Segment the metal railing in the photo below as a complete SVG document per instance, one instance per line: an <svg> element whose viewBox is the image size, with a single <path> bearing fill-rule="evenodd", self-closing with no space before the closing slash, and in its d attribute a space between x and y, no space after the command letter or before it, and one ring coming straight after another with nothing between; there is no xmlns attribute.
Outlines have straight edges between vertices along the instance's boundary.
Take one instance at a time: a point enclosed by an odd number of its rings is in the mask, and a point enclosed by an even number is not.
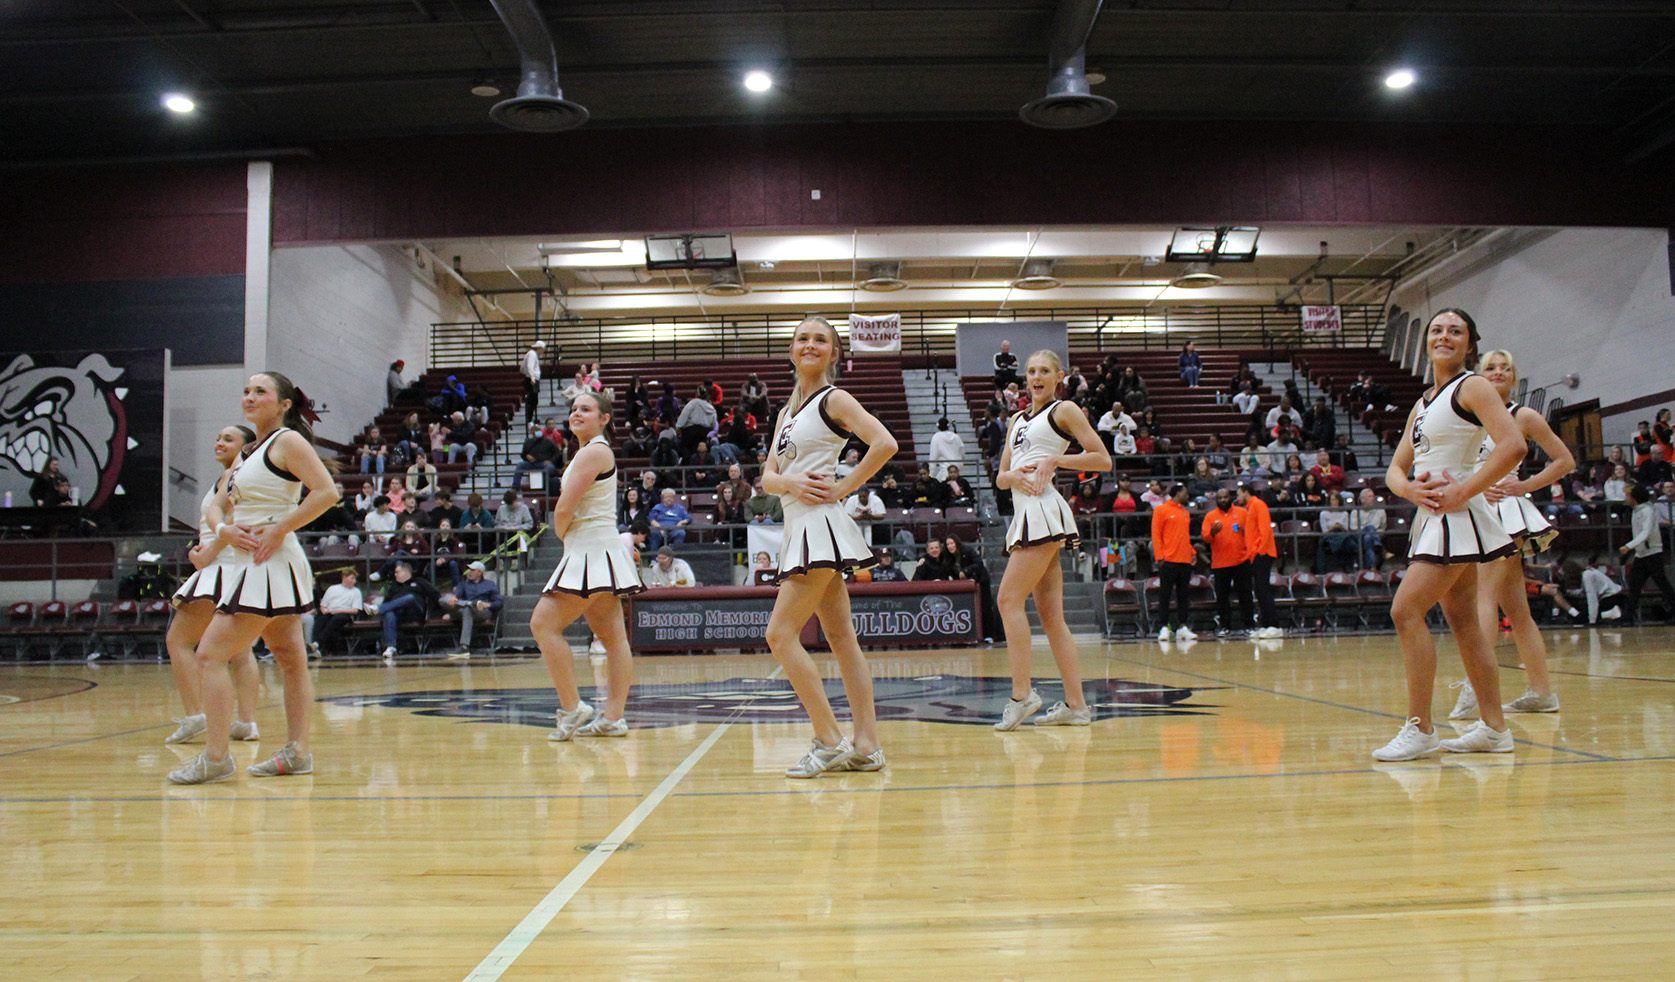
<svg viewBox="0 0 1675 982"><path fill-rule="evenodd" d="M1343 330L1331 333L1303 332L1298 307L1265 305L1135 306L900 311L903 355L952 354L959 324L1049 320L1066 322L1071 350L1173 350L1190 340L1207 347L1282 350L1304 347L1380 347L1384 340L1385 310L1378 304L1341 306ZM569 363L761 357L779 356L801 313L568 319L559 321L449 322L432 324L429 358L431 366L514 366L536 339L548 343L548 357Z"/></svg>

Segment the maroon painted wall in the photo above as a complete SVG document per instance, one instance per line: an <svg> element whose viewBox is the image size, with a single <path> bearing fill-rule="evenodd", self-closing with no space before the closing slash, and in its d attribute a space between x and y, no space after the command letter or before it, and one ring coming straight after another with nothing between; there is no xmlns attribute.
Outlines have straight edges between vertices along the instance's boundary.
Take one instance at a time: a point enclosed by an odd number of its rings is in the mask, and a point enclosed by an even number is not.
<svg viewBox="0 0 1675 982"><path fill-rule="evenodd" d="M1675 202L1664 168L1622 166L1605 129L1331 124L1246 124L1141 122L1063 133L1004 123L890 124L580 131L540 136L514 134L360 142L323 146L314 160L285 159L276 163L274 241L283 244L476 235L603 233L620 231L933 225L1183 223L1203 222L1653 226L1675 225Z"/></svg>
<svg viewBox="0 0 1675 982"><path fill-rule="evenodd" d="M118 169L75 169L7 173L0 182L0 282L19 283L44 282L53 283L244 274L247 200L245 162Z"/></svg>

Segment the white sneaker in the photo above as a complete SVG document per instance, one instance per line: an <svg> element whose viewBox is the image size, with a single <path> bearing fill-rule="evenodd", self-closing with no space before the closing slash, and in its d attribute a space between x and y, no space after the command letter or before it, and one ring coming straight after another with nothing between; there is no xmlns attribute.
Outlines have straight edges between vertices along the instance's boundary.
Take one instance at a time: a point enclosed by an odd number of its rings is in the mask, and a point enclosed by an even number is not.
<svg viewBox="0 0 1675 982"><path fill-rule="evenodd" d="M230 725L230 739L234 741L241 741L248 742L260 740L258 724L254 721L246 722L235 720Z"/></svg>
<svg viewBox="0 0 1675 982"><path fill-rule="evenodd" d="M1257 633L1258 639L1276 639L1283 638L1285 633L1283 628L1278 626L1271 626L1260 629Z"/></svg>
<svg viewBox="0 0 1675 982"><path fill-rule="evenodd" d="M1182 626L1175 631L1174 640L1178 642L1194 641L1198 639L1198 635L1185 626Z"/></svg>
<svg viewBox="0 0 1675 982"><path fill-rule="evenodd" d="M1440 745L1443 750L1452 753L1508 753L1514 750L1515 742L1509 730L1497 731L1488 726L1484 721L1480 720L1459 734L1457 738L1441 741Z"/></svg>
<svg viewBox="0 0 1675 982"><path fill-rule="evenodd" d="M629 731L629 727L624 718L609 720L599 715L575 729L573 736L582 737L625 737Z"/></svg>
<svg viewBox="0 0 1675 982"><path fill-rule="evenodd" d="M810 751L794 766L786 770L785 775L792 778L812 778L827 771L843 770L856 753L849 738L842 738L836 746L828 747L823 745L817 740L813 741Z"/></svg>
<svg viewBox="0 0 1675 982"><path fill-rule="evenodd" d="M386 664L394 665L397 650L394 646L383 649L382 657Z"/></svg>
<svg viewBox="0 0 1675 982"><path fill-rule="evenodd" d="M858 750L847 762L829 769L836 771L871 772L881 771L887 764L884 750L880 748L869 754L861 754Z"/></svg>
<svg viewBox="0 0 1675 982"><path fill-rule="evenodd" d="M1600 615L1601 619L1610 620L1615 620L1619 619L1623 616L1621 608L1613 608L1602 611Z"/></svg>
<svg viewBox="0 0 1675 982"><path fill-rule="evenodd" d="M1450 688L1460 688L1460 693L1454 706L1449 715L1449 719L1470 719L1479 715L1479 705L1473 688L1468 679L1450 683Z"/></svg>
<svg viewBox="0 0 1675 982"><path fill-rule="evenodd" d="M594 638L590 643L589 650L589 655L603 655L607 653L605 645L598 638Z"/></svg>
<svg viewBox="0 0 1675 982"><path fill-rule="evenodd" d="M377 615L379 612L379 604L371 602L369 602L363 605L364 612L369 615Z"/></svg>
<svg viewBox="0 0 1675 982"><path fill-rule="evenodd" d="M207 718L204 713L175 719L179 727L175 731L165 738L165 744L175 744L187 742L205 733L207 729Z"/></svg>
<svg viewBox="0 0 1675 982"><path fill-rule="evenodd" d="M1408 719L1396 736L1384 746L1372 752L1372 757L1377 760L1386 761L1398 761L1415 759L1436 752L1442 745L1441 740L1435 732L1425 733L1419 729L1419 717Z"/></svg>
<svg viewBox="0 0 1675 982"><path fill-rule="evenodd" d="M218 762L209 761L206 754L200 754L188 760L183 767L171 772L167 776L172 783L190 785L217 782L234 776L236 768L230 756Z"/></svg>
<svg viewBox="0 0 1675 982"><path fill-rule="evenodd" d="M380 582L382 579L381 572L372 572L369 577L369 581L375 583Z"/></svg>
<svg viewBox="0 0 1675 982"><path fill-rule="evenodd" d="M309 642L306 647L309 659L320 659L322 656L321 648L319 644L315 642Z"/></svg>
<svg viewBox="0 0 1675 982"><path fill-rule="evenodd" d="M568 741L582 725L588 722L593 716L594 708L584 700L579 700L575 708L566 712L561 707L556 714L556 727L548 736L549 740L557 742Z"/></svg>
<svg viewBox="0 0 1675 982"><path fill-rule="evenodd" d="M1080 709L1072 709L1062 701L1055 704L1044 714L1033 722L1037 726L1083 726L1090 725L1092 720L1091 707L1085 705Z"/></svg>
<svg viewBox="0 0 1675 982"><path fill-rule="evenodd" d="M1532 689L1527 689L1521 696L1509 703L1503 704L1503 710L1508 712L1531 713L1551 713L1558 712L1561 707L1556 692L1541 696Z"/></svg>
<svg viewBox="0 0 1675 982"><path fill-rule="evenodd" d="M1012 731L1041 708L1043 703L1037 691L1032 688L1024 700L1009 699L1003 711L1002 719L993 726L996 731Z"/></svg>
<svg viewBox="0 0 1675 982"><path fill-rule="evenodd" d="M1170 642L1172 638L1172 632L1166 627L1159 630L1158 639L1159 643L1166 644Z"/></svg>

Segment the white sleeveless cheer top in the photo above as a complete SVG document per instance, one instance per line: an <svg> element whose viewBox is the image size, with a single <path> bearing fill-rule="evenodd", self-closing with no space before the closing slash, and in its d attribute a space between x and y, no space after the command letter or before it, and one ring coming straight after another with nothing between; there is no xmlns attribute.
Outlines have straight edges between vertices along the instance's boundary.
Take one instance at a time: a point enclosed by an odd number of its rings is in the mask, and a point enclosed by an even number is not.
<svg viewBox="0 0 1675 982"><path fill-rule="evenodd" d="M1463 408L1458 400L1460 385L1475 373L1467 371L1444 383L1430 400L1421 399L1421 408L1415 419L1410 436L1414 447L1413 471L1416 475L1430 473L1434 479L1445 471L1458 483L1476 472L1486 436L1482 424L1475 414Z"/></svg>
<svg viewBox="0 0 1675 982"><path fill-rule="evenodd" d="M573 518L567 534L607 527L612 534L616 534L617 494L617 472L613 457L613 466L595 477L590 485L584 492ZM583 446L603 445L610 450L609 442L601 435L595 437ZM569 472L574 464L573 460L559 480L561 491L570 478Z"/></svg>
<svg viewBox="0 0 1675 982"><path fill-rule="evenodd" d="M1053 411L1060 401L1055 400L1033 414L1021 412L1014 417L1008 442L1011 450L1010 465L1015 470L1029 464L1038 464L1053 456L1062 455L1074 439L1052 419Z"/></svg>
<svg viewBox="0 0 1675 982"><path fill-rule="evenodd" d="M832 480L842 450L850 435L829 415L824 403L834 388L827 385L805 399L797 411L783 423L775 440L773 449L780 473L788 475L816 473Z"/></svg>
<svg viewBox="0 0 1675 982"><path fill-rule="evenodd" d="M257 527L271 524L295 508L299 501L303 485L297 477L273 464L268 456L273 444L289 428L281 427L255 447L235 469L229 481L228 491L233 513L227 521L246 527Z"/></svg>

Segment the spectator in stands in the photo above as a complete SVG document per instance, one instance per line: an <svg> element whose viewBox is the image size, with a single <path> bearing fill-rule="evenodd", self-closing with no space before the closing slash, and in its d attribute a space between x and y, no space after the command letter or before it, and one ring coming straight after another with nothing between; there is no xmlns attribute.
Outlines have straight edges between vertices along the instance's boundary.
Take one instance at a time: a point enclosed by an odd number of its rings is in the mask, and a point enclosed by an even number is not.
<svg viewBox="0 0 1675 982"><path fill-rule="evenodd" d="M738 498L734 484L724 483L718 486L716 499L712 511L712 519L714 523L724 525L743 525L748 520L744 510L745 499ZM742 529L732 537L736 546L743 546Z"/></svg>
<svg viewBox="0 0 1675 982"><path fill-rule="evenodd" d="M1253 383L1246 381L1241 384L1240 392L1232 397L1232 404L1241 415L1247 418L1254 418L1259 408L1260 398L1256 391Z"/></svg>
<svg viewBox="0 0 1675 982"><path fill-rule="evenodd" d="M641 474L637 485L640 489L642 498L650 505L655 503L660 497L661 484L657 473L651 470L644 470Z"/></svg>
<svg viewBox="0 0 1675 982"><path fill-rule="evenodd" d="M653 418L660 423L666 420L672 424L681 411L681 403L671 382L663 381L661 385L661 392L656 401Z"/></svg>
<svg viewBox="0 0 1675 982"><path fill-rule="evenodd" d="M446 447L449 465L455 463L460 452L464 451L468 468L473 467L478 449L476 442L477 428L475 424L468 420L462 411L455 411L450 417L451 425L448 429L446 439Z"/></svg>
<svg viewBox="0 0 1675 982"><path fill-rule="evenodd" d="M893 552L889 548L879 551L878 558L879 562L871 571L873 582L902 582L908 579L900 567L895 565Z"/></svg>
<svg viewBox="0 0 1675 982"><path fill-rule="evenodd" d="M1177 365L1180 378L1187 383L1188 387L1197 387L1202 369L1202 358L1196 351L1195 342L1188 341L1183 347L1177 361Z"/></svg>
<svg viewBox="0 0 1675 982"><path fill-rule="evenodd" d="M438 488L435 498L435 506L423 514L424 524L431 528L440 528L443 521L447 521L451 527L457 527L462 513L461 509L453 503L453 494L446 486Z"/></svg>
<svg viewBox="0 0 1675 982"><path fill-rule="evenodd" d="M494 528L495 522L494 516L484 505L484 498L480 493L472 492L467 497L467 504L455 526L464 540L470 544L474 552L484 552L484 535Z"/></svg>
<svg viewBox="0 0 1675 982"><path fill-rule="evenodd" d="M373 502L374 508L364 516L363 527L368 533L370 542L389 543L397 527L398 517L390 508L390 498L386 495L378 495Z"/></svg>
<svg viewBox="0 0 1675 982"><path fill-rule="evenodd" d="M542 362L546 346L544 341L536 340L523 356L520 367L523 382L526 425L533 423L539 402L539 384L542 378Z"/></svg>
<svg viewBox="0 0 1675 982"><path fill-rule="evenodd" d="M1249 433L1245 445L1234 458L1234 471L1242 475L1265 477L1268 473L1267 465L1268 461L1267 453L1260 447L1257 434Z"/></svg>
<svg viewBox="0 0 1675 982"><path fill-rule="evenodd" d="M943 416L937 420L937 432L930 440L929 459L933 472L939 480L946 480L949 465L959 465L964 459L965 450L963 440L953 428L947 417Z"/></svg>
<svg viewBox="0 0 1675 982"><path fill-rule="evenodd" d="M1162 482L1156 479L1148 481L1146 491L1142 493L1141 500L1148 509L1154 509L1169 500L1163 489Z"/></svg>
<svg viewBox="0 0 1675 982"><path fill-rule="evenodd" d="M1141 424L1137 427L1134 442L1135 453L1142 457L1150 457L1156 450L1156 444L1149 426Z"/></svg>
<svg viewBox="0 0 1675 982"><path fill-rule="evenodd" d="M661 546L657 551L655 560L642 577L646 588L683 588L694 587L698 585L694 574L690 566L685 560L677 558L669 546Z"/></svg>
<svg viewBox="0 0 1675 982"><path fill-rule="evenodd" d="M431 578L434 583L455 583L460 579L458 567L458 559L473 552L454 532L450 519L444 518L438 524L431 540L432 559L431 564Z"/></svg>
<svg viewBox="0 0 1675 982"><path fill-rule="evenodd" d="M359 461L359 472L363 474L375 473L381 475L385 473L386 461L388 454L388 447L377 425L372 423L366 428L361 446L356 450Z"/></svg>
<svg viewBox="0 0 1675 982"><path fill-rule="evenodd" d="M1130 519L1148 508L1133 491L1131 479L1127 474L1118 474L1116 478L1116 490L1112 499L1111 511L1117 516L1112 535L1118 538L1130 537L1138 534L1138 526Z"/></svg>
<svg viewBox="0 0 1675 982"><path fill-rule="evenodd" d="M969 483L961 476L957 465L948 465L946 478L943 482L947 490L947 496L946 501L948 506L970 506L974 504L975 498Z"/></svg>
<svg viewBox="0 0 1675 982"><path fill-rule="evenodd" d="M1372 488L1364 488L1360 491L1358 506L1352 514L1350 526L1359 533L1362 569L1381 569L1383 561L1392 555L1383 548L1382 537L1387 528L1387 511L1378 505L1378 499Z"/></svg>
<svg viewBox="0 0 1675 982"><path fill-rule="evenodd" d="M469 655L474 625L492 625L503 605L503 599L494 581L486 577L486 566L481 560L467 564L464 579L457 583L452 592L440 597L440 604L450 618L460 622L459 654Z"/></svg>
<svg viewBox="0 0 1675 982"><path fill-rule="evenodd" d="M757 373L751 372L741 389L741 399L748 412L760 420L770 419L769 387L759 379Z"/></svg>
<svg viewBox="0 0 1675 982"><path fill-rule="evenodd" d="M381 602L367 602L367 612L381 618L383 628L383 657L387 663L393 663L397 650L397 630L402 621L422 621L427 618L438 600L436 588L426 580L413 576L412 568L407 561L398 561L393 569L393 581L387 587Z"/></svg>
<svg viewBox="0 0 1675 982"><path fill-rule="evenodd" d="M879 495L887 508L903 508L908 506L906 490L900 487L895 474L888 472L881 472L882 476L880 482Z"/></svg>
<svg viewBox="0 0 1675 982"><path fill-rule="evenodd" d="M933 537L926 542L924 551L912 579L916 582L950 580L955 578L956 572L945 559L943 544L940 539Z"/></svg>
<svg viewBox="0 0 1675 982"><path fill-rule="evenodd" d="M1297 503L1297 498L1290 485L1281 474L1270 474L1266 491L1262 495L1265 502L1272 508L1283 508L1289 513L1283 517L1290 518L1289 512Z"/></svg>
<svg viewBox="0 0 1675 982"><path fill-rule="evenodd" d="M666 544L680 544L686 541L686 527L690 522L690 516L687 510L679 500L673 488L664 488L661 493L659 504L654 506L651 511L651 521L652 529L649 543L652 548L659 548Z"/></svg>
<svg viewBox="0 0 1675 982"><path fill-rule="evenodd" d="M323 654L347 654L341 639L344 629L363 612L364 602L361 591L357 588L357 572L351 568L342 571L339 583L328 588L319 602L309 649L311 654L317 657Z"/></svg>
<svg viewBox="0 0 1675 982"><path fill-rule="evenodd" d="M844 480L854 469L859 464L861 455L859 450L849 448L834 468L834 478L839 481Z"/></svg>
<svg viewBox="0 0 1675 982"><path fill-rule="evenodd" d="M1625 471L1627 462L1623 448L1619 445L1614 445L1608 449L1606 460L1596 464L1591 468L1589 482L1592 486L1603 488L1606 482L1616 477L1616 470L1619 465L1625 465ZM1658 446L1654 441L1653 446ZM1612 500L1622 500L1618 498Z"/></svg>
<svg viewBox="0 0 1675 982"><path fill-rule="evenodd" d="M1288 397L1282 396L1276 406L1267 412L1264 422L1264 429L1273 434L1276 427L1280 425L1281 417L1287 417L1287 422L1293 422L1299 418L1298 414Z"/></svg>
<svg viewBox="0 0 1675 982"><path fill-rule="evenodd" d="M671 433L666 432L660 436L657 447L651 454L650 463L655 472L654 487L674 487L683 486L682 470L683 459Z"/></svg>
<svg viewBox="0 0 1675 982"><path fill-rule="evenodd" d="M1209 551L1218 613L1217 638L1227 638L1235 629L1254 632L1255 624L1251 615L1251 565L1247 537L1247 510L1235 503L1233 490L1218 488L1214 495L1214 507L1205 514L1200 524L1200 535ZM1231 618L1232 601L1237 598L1240 619L1235 623Z"/></svg>
<svg viewBox="0 0 1675 982"><path fill-rule="evenodd" d="M1656 443L1650 430L1651 425L1649 421L1642 420L1637 423L1637 432L1630 442L1635 456L1635 464L1637 468L1649 458L1651 449Z"/></svg>
<svg viewBox="0 0 1675 982"><path fill-rule="evenodd" d="M512 486L521 487L524 474L532 472L539 472L544 475L543 487L551 488L553 478L557 471L556 459L560 450L545 434L539 425L530 425L529 435L520 449L520 460L514 468Z"/></svg>
<svg viewBox="0 0 1675 982"><path fill-rule="evenodd" d="M1009 415L1020 410L1023 396L1018 383L1012 382L999 392L999 399L1005 414Z"/></svg>
<svg viewBox="0 0 1675 982"><path fill-rule="evenodd" d="M1345 491L1341 497L1328 491L1325 496L1325 505L1319 513L1318 526L1322 534L1317 543L1315 572L1321 574L1327 572L1329 556L1336 556L1342 561L1346 569L1353 569L1361 554L1360 535L1353 527L1350 508L1353 498Z"/></svg>
<svg viewBox="0 0 1675 982"><path fill-rule="evenodd" d="M1293 418L1287 415L1280 415L1278 424L1274 428L1271 434L1273 439L1296 445L1305 441L1300 429L1294 423Z"/></svg>
<svg viewBox="0 0 1675 982"><path fill-rule="evenodd" d="M440 421L433 421L426 427L426 436L430 450L431 460L440 459L443 452L446 440L446 431Z"/></svg>
<svg viewBox="0 0 1675 982"><path fill-rule="evenodd" d="M1284 475L1289 477L1288 470L1291 461L1295 459L1298 451L1297 445L1282 437L1276 437L1263 448L1267 454L1266 468L1270 474ZM1301 471L1300 461L1297 461L1297 470Z"/></svg>
<svg viewBox="0 0 1675 982"><path fill-rule="evenodd" d="M654 399L650 386L638 375L634 375L625 392L625 399L628 425L632 428L637 428L654 415L653 410Z"/></svg>
<svg viewBox="0 0 1675 982"><path fill-rule="evenodd" d="M783 520L783 511L779 496L766 494L759 477L752 486L752 495L745 501L745 510L748 522L754 524L781 524Z"/></svg>
<svg viewBox="0 0 1675 982"><path fill-rule="evenodd" d="M392 406L399 400L410 393L410 388L404 381L401 374L405 366L404 361L398 359L390 364L386 380L387 403ZM423 390L422 385L415 384L422 400Z"/></svg>
<svg viewBox="0 0 1675 982"><path fill-rule="evenodd" d="M1127 414L1121 401L1117 401L1099 418L1096 428L1114 455L1131 457L1135 452L1135 438L1136 424L1133 418Z"/></svg>
<svg viewBox="0 0 1675 982"><path fill-rule="evenodd" d="M735 497L742 503L748 501L753 492L751 482L744 478L742 465L734 463L726 466L725 476L716 487L718 494L723 486L732 485Z"/></svg>
<svg viewBox="0 0 1675 982"><path fill-rule="evenodd" d="M317 541L319 545L335 545L342 541L337 532L354 533L360 529L360 520L353 515L352 502L345 495L341 482L333 482L338 498L323 514L305 526L304 531L315 533L321 536ZM349 539L351 545L358 545L360 540L358 535L350 534Z"/></svg>
<svg viewBox="0 0 1675 982"><path fill-rule="evenodd" d="M1603 498L1606 502L1621 503L1625 502L1627 497L1627 489L1630 483L1630 477L1627 471L1626 463L1616 462L1612 466L1611 475L1602 483ZM1619 457L1621 456L1621 447L1613 447Z"/></svg>
<svg viewBox="0 0 1675 982"><path fill-rule="evenodd" d="M1004 637L1004 627L997 607L994 602L990 576L987 566L973 548L960 540L957 536L950 534L943 537L943 555L945 564L954 572L950 579L970 581L977 585L978 601L982 614L982 639L984 643L993 643L996 637Z"/></svg>
<svg viewBox="0 0 1675 982"><path fill-rule="evenodd" d="M1344 468L1333 463L1327 450L1322 449L1317 452L1314 466L1310 468L1310 473L1316 477L1327 491L1335 493L1342 492L1345 488L1346 476Z"/></svg>
<svg viewBox="0 0 1675 982"><path fill-rule="evenodd" d="M1122 403L1132 413L1143 413L1149 404L1149 389L1143 378L1130 366L1124 370L1115 395L1116 400Z"/></svg>
<svg viewBox="0 0 1675 982"><path fill-rule="evenodd" d="M1188 494L1196 505L1214 498L1220 486L1219 480L1210 468L1208 459L1204 457L1197 457L1194 463L1192 472L1187 481Z"/></svg>
<svg viewBox="0 0 1675 982"><path fill-rule="evenodd" d="M389 478L385 494L390 500L390 510L398 516L402 516L412 509L413 503L402 477L395 476Z"/></svg>
<svg viewBox="0 0 1675 982"><path fill-rule="evenodd" d="M728 410L718 421L712 450L718 462L725 464L736 463L742 455L754 449L756 424L756 418L742 404Z"/></svg>
<svg viewBox="0 0 1675 982"><path fill-rule="evenodd" d="M1076 517L1077 525L1083 540L1091 540L1100 536L1095 517L1103 511L1103 501L1099 491L1099 479L1094 479L1079 481L1075 493L1068 501L1072 514Z"/></svg>
<svg viewBox="0 0 1675 982"><path fill-rule="evenodd" d="M1230 473L1231 462L1229 456L1218 435L1212 433L1209 438L1203 455L1209 464L1211 472L1219 476Z"/></svg>
<svg viewBox="0 0 1675 982"><path fill-rule="evenodd" d="M1146 427L1150 432L1154 440L1162 438L1165 432L1158 418L1156 407L1148 406L1137 416L1137 423Z"/></svg>
<svg viewBox="0 0 1675 982"><path fill-rule="evenodd" d="M401 530L388 545L392 556L400 556L413 557L415 570L422 570L426 567L422 559L430 554L430 543L428 538L420 529L416 519L408 518L401 523ZM386 569L392 568L387 561ZM379 577L375 575L373 578L376 582Z"/></svg>
<svg viewBox="0 0 1675 982"><path fill-rule="evenodd" d="M629 459L649 458L654 448L649 429L644 426L636 426L620 448L620 456Z"/></svg>
<svg viewBox="0 0 1675 982"><path fill-rule="evenodd" d="M1297 516L1305 521L1312 520L1317 511L1333 501L1317 477L1311 473L1305 473L1293 489L1294 507L1300 510L1307 509L1309 513Z"/></svg>
<svg viewBox="0 0 1675 982"><path fill-rule="evenodd" d="M1350 447L1348 434L1339 433L1335 439L1335 449L1332 456L1333 462L1339 465L1346 473L1359 471L1358 460L1354 451Z"/></svg>
<svg viewBox="0 0 1675 982"><path fill-rule="evenodd" d="M425 430L417 412L410 412L398 426L392 448L400 452L407 460L416 460L419 453L427 451L429 447Z"/></svg>
<svg viewBox="0 0 1675 982"><path fill-rule="evenodd" d="M370 479L366 479L363 483L359 492L353 499L352 516L357 522L374 509L376 499L379 495L376 484Z"/></svg>
<svg viewBox="0 0 1675 982"><path fill-rule="evenodd" d="M685 471L684 486L693 489L700 489L714 486L718 478L717 463L705 440L698 440L694 450L684 461Z"/></svg>
<svg viewBox="0 0 1675 982"><path fill-rule="evenodd" d="M917 478L908 493L910 507L929 507L938 508L945 507L947 503L947 487L931 475L928 463L920 463Z"/></svg>
<svg viewBox="0 0 1675 982"><path fill-rule="evenodd" d="M414 463L406 470L405 483L406 487L416 499L425 500L435 497L439 488L437 467L429 462L424 452L419 451L414 458Z"/></svg>
<svg viewBox="0 0 1675 982"><path fill-rule="evenodd" d="M533 516L527 504L522 501L517 488L508 488L502 496L502 504L495 514L494 529L503 534L532 531L534 527Z"/></svg>
<svg viewBox="0 0 1675 982"><path fill-rule="evenodd" d="M46 508L67 506L73 504L73 493L67 476L62 473L59 458L50 455L31 483L29 496L36 506Z"/></svg>
<svg viewBox="0 0 1675 982"><path fill-rule="evenodd" d="M469 407L469 400L464 384L455 376L449 375L440 393L426 404L442 415L447 417L456 412L462 413Z"/></svg>
<svg viewBox="0 0 1675 982"><path fill-rule="evenodd" d="M1666 459L1675 459L1675 430L1671 424L1671 409L1665 408L1659 410L1655 415L1652 430L1653 437L1656 443L1663 446Z"/></svg>
<svg viewBox="0 0 1675 982"><path fill-rule="evenodd" d="M715 404L711 400L711 385L699 384L679 415L676 425L683 452L690 453L716 427L718 420Z"/></svg>
<svg viewBox="0 0 1675 982"><path fill-rule="evenodd" d="M1674 477L1669 462L1664 459L1664 451L1661 445L1654 444L1647 460L1637 468L1635 476L1637 482L1649 488L1659 487Z"/></svg>
<svg viewBox="0 0 1675 982"><path fill-rule="evenodd" d="M620 532L626 532L638 521L650 522L651 504L638 485L629 485L624 492L618 508L617 523Z"/></svg>
<svg viewBox="0 0 1675 982"><path fill-rule="evenodd" d="M1627 489L1627 501L1632 505L1631 522L1632 538L1618 549L1621 555L1634 557L1628 573L1627 617L1630 624L1639 624L1639 600L1645 584L1649 579L1658 586L1668 613L1675 614L1675 592L1664 571L1662 538L1658 530L1657 512L1651 504L1649 492L1639 485L1630 484ZM1665 411L1660 411L1659 420L1663 419Z"/></svg>
<svg viewBox="0 0 1675 982"><path fill-rule="evenodd" d="M886 514L886 505L876 489L869 485L864 485L842 503L847 515L858 522L868 522L883 519Z"/></svg>
<svg viewBox="0 0 1675 982"><path fill-rule="evenodd" d="M994 374L993 378L995 390L1004 390L1009 386L1014 386L1020 381L1017 370L1018 366L1017 356L1011 353L1009 340L1002 340L999 351L993 357Z"/></svg>
<svg viewBox="0 0 1675 982"><path fill-rule="evenodd" d="M1082 406L1086 409L1087 384L1084 377L1075 365L1071 365L1068 370L1064 382L1065 398Z"/></svg>

